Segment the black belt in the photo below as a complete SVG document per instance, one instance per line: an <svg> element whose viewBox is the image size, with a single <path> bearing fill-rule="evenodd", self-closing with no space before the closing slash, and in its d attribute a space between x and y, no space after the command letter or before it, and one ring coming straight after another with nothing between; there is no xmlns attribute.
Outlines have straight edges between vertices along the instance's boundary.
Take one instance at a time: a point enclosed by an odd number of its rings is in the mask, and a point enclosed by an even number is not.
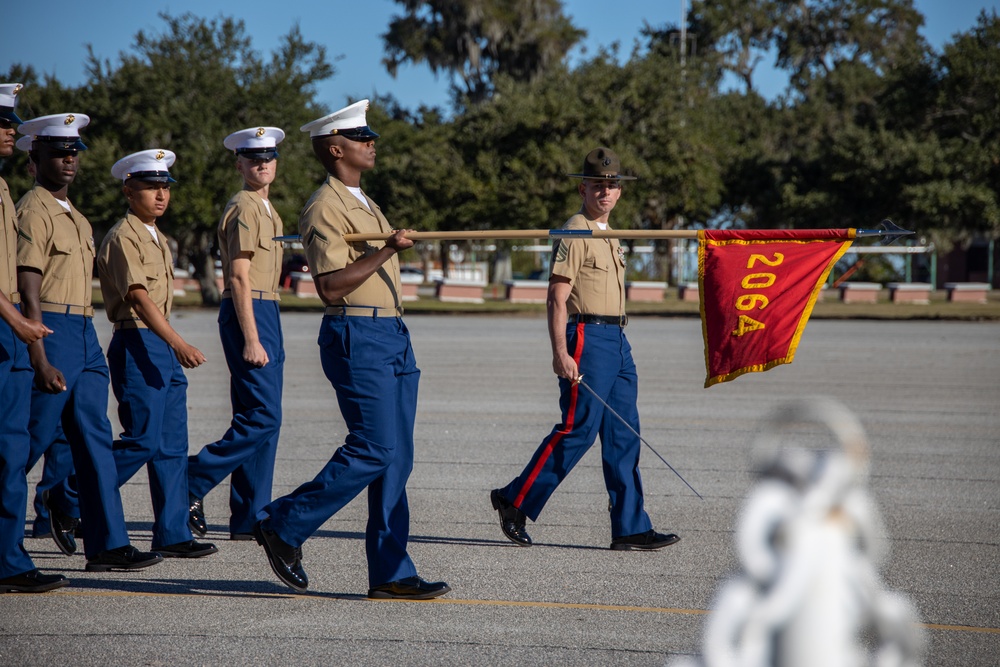
<svg viewBox="0 0 1000 667"><path fill-rule="evenodd" d="M587 314L577 314L568 316L568 323L575 323L612 325L624 327L628 324L628 316L624 314L619 316Z"/></svg>

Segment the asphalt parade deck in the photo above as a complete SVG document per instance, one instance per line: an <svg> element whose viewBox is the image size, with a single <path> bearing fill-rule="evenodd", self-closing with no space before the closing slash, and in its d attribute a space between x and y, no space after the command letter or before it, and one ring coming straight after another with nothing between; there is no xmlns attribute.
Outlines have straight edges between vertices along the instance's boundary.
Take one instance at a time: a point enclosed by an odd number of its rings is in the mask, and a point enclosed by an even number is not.
<svg viewBox="0 0 1000 667"><path fill-rule="evenodd" d="M46 595L0 595L0 665L334 665L665 665L674 656L699 654L703 624L718 586L737 566L732 529L751 483L749 452L761 419L787 401L811 395L833 396L857 412L872 446L871 488L886 524L890 553L881 570L886 585L911 597L927 630L927 665L997 665L1000 654L1000 323L940 322L813 321L806 329L794 363L705 390L701 324L695 319L634 318L627 329L639 370L642 434L705 498L699 501L650 451L641 456L647 508L658 530L681 534L682 542L655 553L612 552L599 450L592 449L553 497L537 523L527 526L536 546L521 549L503 538L487 494L516 475L559 417L544 317L407 316L421 373L415 464L408 487L411 510L411 553L424 578L448 580L454 591L436 602L368 601L363 535L367 513L364 497L351 503L303 547L311 591L297 595L277 582L256 543L228 541L228 485L220 486L205 498L210 536L221 552L201 560L172 560L136 573L86 574L83 557L63 557L49 539L27 539L26 545L41 569L70 576L72 585ZM316 313L289 313L283 319L286 344L284 419L275 474L275 496L312 478L344 438L344 424L318 361ZM229 416L228 376L211 310L186 310L175 314L173 326L210 358L206 366L188 372L191 451L223 435ZM152 510L144 471L122 489L133 543L148 548ZM823 441L819 429L800 434L807 445ZM111 335L105 318L97 317L103 342Z"/></svg>

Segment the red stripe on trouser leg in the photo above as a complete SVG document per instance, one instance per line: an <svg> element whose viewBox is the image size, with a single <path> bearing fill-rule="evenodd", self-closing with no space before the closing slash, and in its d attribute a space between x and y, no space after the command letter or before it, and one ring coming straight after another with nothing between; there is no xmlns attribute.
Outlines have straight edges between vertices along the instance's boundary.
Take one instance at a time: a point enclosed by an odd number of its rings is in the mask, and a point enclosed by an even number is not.
<svg viewBox="0 0 1000 667"><path fill-rule="evenodd" d="M560 443L564 436L573 431L575 414L579 392L579 385L575 383L571 387L571 395L564 429L553 435L541 453L521 489L512 503L513 506L519 509L525 497L556 446ZM576 346L572 357L577 364L579 373L579 364L584 344L584 323L576 323Z"/></svg>

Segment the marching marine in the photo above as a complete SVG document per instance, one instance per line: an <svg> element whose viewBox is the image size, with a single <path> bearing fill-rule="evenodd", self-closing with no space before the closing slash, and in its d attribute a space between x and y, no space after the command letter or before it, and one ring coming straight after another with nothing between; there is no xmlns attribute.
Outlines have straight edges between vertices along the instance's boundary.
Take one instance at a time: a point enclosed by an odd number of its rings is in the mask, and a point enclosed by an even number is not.
<svg viewBox="0 0 1000 667"><path fill-rule="evenodd" d="M205 362L204 354L188 343L169 324L173 295L173 263L167 240L155 222L166 212L170 198L170 184L175 182L168 171L176 158L170 150L150 149L129 155L116 162L110 173L120 181L129 206L127 214L106 234L97 257L105 310L115 329L107 353L122 432L114 451L120 486L126 482L143 466L147 467L153 511L152 547L165 557L198 558L217 552L215 545L194 541L188 525L187 462L188 444L187 413L187 380L181 367L194 368Z"/></svg>
<svg viewBox="0 0 1000 667"><path fill-rule="evenodd" d="M85 114L63 113L36 118L20 125L19 132L33 138L29 155L35 170L36 185L18 202L18 284L26 317L42 322L54 333L29 345L29 356L36 375L30 409L31 460L35 460L62 436L69 442L73 464L78 474L79 510L73 498L66 497L64 484L56 484L46 499L54 540L62 552L72 555L77 549L73 534L81 517L88 572L144 568L162 561L160 554L140 552L128 542L118 484L118 475L112 448L112 430L107 416L108 368L92 322L91 287L95 249L91 224L68 200L68 188L76 176L81 151L86 150L78 131L90 122Z"/></svg>
<svg viewBox="0 0 1000 667"><path fill-rule="evenodd" d="M0 594L8 592L43 592L67 585L70 581L63 576L40 573L23 546L25 511L28 490L25 473L30 447L28 421L33 373L26 346L52 333L43 323L23 317L18 307L20 300L16 280L17 228L15 205L6 182L0 177L0 301L0 397ZM2 83L0 87L0 158L7 158L13 153L15 128L22 122L15 112L16 97L22 86L18 83Z"/></svg>
<svg viewBox="0 0 1000 667"><path fill-rule="evenodd" d="M253 127L230 134L223 143L236 154L236 168L242 176L244 187L228 202L217 230L225 288L218 318L221 341L231 376L232 422L223 437L189 458L188 477L191 531L202 537L208 532L202 499L226 477L231 474L229 531L232 540L251 540L257 513L270 501L275 458L282 415L281 411L284 353L277 292L283 253L280 243L273 239L283 233L282 220L268 198L277 170L278 145L286 135L277 127Z"/></svg>
<svg viewBox="0 0 1000 667"><path fill-rule="evenodd" d="M306 204L300 216L300 230L317 290L326 307L319 334L320 358L325 373L332 385L349 432L344 443L314 479L266 506L253 530L279 580L295 590L306 590L309 581L302 565L302 544L337 512L367 488L369 516L365 535L370 598L432 599L451 591L447 583L423 581L407 552L409 512L405 486L413 465L413 435L419 376L407 328L402 318L400 273L397 254L413 245L405 230L393 231L379 208L360 188L361 173L375 167L375 134L366 123L367 100L363 100L301 127L310 134L314 153L327 172L327 178ZM384 242L346 243L344 233L377 232L392 234Z"/></svg>

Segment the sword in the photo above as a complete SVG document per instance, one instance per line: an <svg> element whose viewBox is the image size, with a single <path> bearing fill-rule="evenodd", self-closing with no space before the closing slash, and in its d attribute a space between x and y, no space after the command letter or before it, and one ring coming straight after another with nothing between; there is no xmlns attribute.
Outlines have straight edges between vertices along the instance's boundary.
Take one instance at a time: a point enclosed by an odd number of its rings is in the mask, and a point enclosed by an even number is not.
<svg viewBox="0 0 1000 667"><path fill-rule="evenodd" d="M663 456L658 453L625 419L602 399L583 379L583 375L581 375L574 380L574 383L582 386L586 389L615 417L620 421L670 469L699 499L705 500Z"/></svg>

